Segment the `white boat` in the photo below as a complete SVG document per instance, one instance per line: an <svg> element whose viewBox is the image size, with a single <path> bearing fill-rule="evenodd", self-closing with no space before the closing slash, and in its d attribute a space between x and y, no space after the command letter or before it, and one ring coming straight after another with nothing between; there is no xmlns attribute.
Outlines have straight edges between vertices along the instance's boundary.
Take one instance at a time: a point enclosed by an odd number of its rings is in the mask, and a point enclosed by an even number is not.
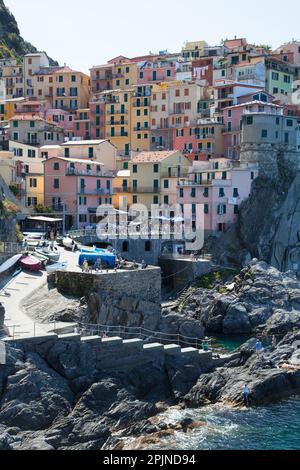
<svg viewBox="0 0 300 470"><path fill-rule="evenodd" d="M58 270L66 270L68 266L68 262L60 262L62 263L57 263L50 265L46 267L46 270L48 274L52 273Z"/></svg>
<svg viewBox="0 0 300 470"><path fill-rule="evenodd" d="M77 249L77 245L75 241L74 239L73 241L73 239L69 237L65 237L63 240L63 246L67 249L72 250L75 243L75 250Z"/></svg>
<svg viewBox="0 0 300 470"><path fill-rule="evenodd" d="M48 258L50 261L55 262L59 261L60 256L60 252L56 244L53 245L47 241L44 241L40 243L40 244L35 250L35 252Z"/></svg>
<svg viewBox="0 0 300 470"><path fill-rule="evenodd" d="M1 265L0 266L0 274L4 273L10 269L16 264L19 262L23 255L21 254L19 254L14 256L5 262Z"/></svg>

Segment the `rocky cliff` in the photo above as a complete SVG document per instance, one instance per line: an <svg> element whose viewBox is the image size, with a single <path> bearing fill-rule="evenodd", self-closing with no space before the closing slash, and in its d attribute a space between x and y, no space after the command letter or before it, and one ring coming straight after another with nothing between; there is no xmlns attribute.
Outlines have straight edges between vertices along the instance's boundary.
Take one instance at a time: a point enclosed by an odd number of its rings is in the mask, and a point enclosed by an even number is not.
<svg viewBox="0 0 300 470"><path fill-rule="evenodd" d="M208 334L241 334L262 333L268 336L275 334L281 337L294 328L300 328L300 284L293 272L283 273L261 261L253 260L233 279L225 283L221 282L212 289L195 288L193 295L189 299L182 313L194 312L194 318L198 320Z"/></svg>
<svg viewBox="0 0 300 470"><path fill-rule="evenodd" d="M0 0L0 58L4 58L13 57L20 58L27 53L31 53L38 52L36 48L31 44L25 40L21 37L18 25L16 19L6 6L3 0ZM52 59L50 59L51 65L58 65L58 63Z"/></svg>
<svg viewBox="0 0 300 470"><path fill-rule="evenodd" d="M206 248L215 255L217 260L224 264L244 265L253 258L260 259L282 271L292 270L300 274L300 173L289 172L284 168L279 168L279 176L275 179L258 177L253 183L250 198L242 204L238 224L230 229L217 240L213 237L208 240Z"/></svg>

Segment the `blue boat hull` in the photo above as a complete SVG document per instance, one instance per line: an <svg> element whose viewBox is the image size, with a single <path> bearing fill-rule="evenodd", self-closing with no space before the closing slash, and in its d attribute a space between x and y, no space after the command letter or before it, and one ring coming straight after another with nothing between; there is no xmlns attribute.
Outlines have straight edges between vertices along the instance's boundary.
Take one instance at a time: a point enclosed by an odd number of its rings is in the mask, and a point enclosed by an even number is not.
<svg viewBox="0 0 300 470"><path fill-rule="evenodd" d="M110 268L114 268L115 266L116 258L113 254L93 251L94 252L82 252L79 257L79 266L82 266L85 260L87 260L89 264L90 265L94 265L97 260L101 259L102 266L107 266Z"/></svg>

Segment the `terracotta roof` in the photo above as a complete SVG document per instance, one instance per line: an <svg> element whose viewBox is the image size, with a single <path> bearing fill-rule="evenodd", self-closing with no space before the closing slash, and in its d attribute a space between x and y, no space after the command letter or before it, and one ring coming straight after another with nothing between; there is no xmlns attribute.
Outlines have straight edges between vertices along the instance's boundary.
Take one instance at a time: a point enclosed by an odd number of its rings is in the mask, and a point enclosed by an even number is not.
<svg viewBox="0 0 300 470"><path fill-rule="evenodd" d="M180 152L177 150L173 151L148 151L150 152L145 151L140 153L132 158L132 162L160 162L169 157Z"/></svg>

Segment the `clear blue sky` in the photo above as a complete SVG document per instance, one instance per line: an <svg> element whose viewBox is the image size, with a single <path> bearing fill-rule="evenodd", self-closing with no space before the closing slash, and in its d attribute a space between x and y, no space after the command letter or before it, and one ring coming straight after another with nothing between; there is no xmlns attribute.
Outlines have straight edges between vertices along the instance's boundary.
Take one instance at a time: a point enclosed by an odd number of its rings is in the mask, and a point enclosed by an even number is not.
<svg viewBox="0 0 300 470"><path fill-rule="evenodd" d="M100 64L117 55L134 56L165 49L172 51L179 51L186 40L204 40L213 45L218 44L222 38L237 36L247 38L249 42L269 44L274 47L293 38L300 39L300 0L289 0L285 3L280 0L231 0L227 2L223 0L111 0L4 0L18 22L23 37L35 45L38 49L43 50L62 64L65 62L73 68L87 72L91 66Z"/></svg>

